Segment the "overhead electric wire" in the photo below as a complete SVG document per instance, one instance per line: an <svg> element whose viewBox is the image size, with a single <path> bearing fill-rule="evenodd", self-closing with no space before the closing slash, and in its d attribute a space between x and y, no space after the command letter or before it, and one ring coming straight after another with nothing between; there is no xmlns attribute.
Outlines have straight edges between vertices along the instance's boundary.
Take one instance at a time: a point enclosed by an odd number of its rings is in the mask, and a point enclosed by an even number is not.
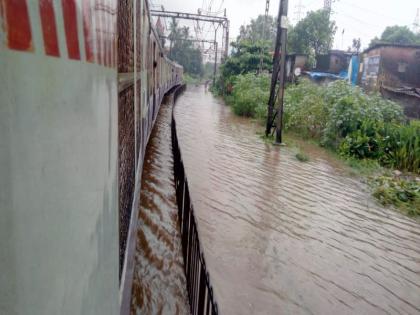
<svg viewBox="0 0 420 315"><path fill-rule="evenodd" d="M393 20L396 22L401 23L401 20L395 17L391 17L384 14L377 10L374 10L362 7L352 3L349 3L344 0L340 1L340 3L341 4L342 4L353 7L353 8L357 8L360 10L362 10L370 13L384 18Z"/></svg>

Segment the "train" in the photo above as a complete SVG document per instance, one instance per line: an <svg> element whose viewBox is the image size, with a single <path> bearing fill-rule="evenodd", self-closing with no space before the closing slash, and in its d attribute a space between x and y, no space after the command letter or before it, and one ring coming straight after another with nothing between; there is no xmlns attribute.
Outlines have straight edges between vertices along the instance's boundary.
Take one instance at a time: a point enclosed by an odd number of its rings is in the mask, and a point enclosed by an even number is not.
<svg viewBox="0 0 420 315"><path fill-rule="evenodd" d="M167 57L151 18L148 0L0 0L0 7L0 279L0 314L43 314L128 314L131 295L137 218L143 162L147 143L164 96L183 83L183 68Z"/></svg>

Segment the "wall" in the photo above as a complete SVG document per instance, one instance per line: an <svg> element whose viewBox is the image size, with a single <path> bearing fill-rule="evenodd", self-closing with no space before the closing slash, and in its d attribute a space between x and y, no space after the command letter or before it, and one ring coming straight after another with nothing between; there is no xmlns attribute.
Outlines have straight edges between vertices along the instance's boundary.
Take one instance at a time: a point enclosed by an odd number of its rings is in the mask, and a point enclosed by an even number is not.
<svg viewBox="0 0 420 315"><path fill-rule="evenodd" d="M378 49L373 49L366 53L362 55L363 59L361 63L360 69L361 75L361 86L367 91L378 91L379 87L378 82L381 69L380 67L381 59L381 48L376 48Z"/></svg>
<svg viewBox="0 0 420 315"><path fill-rule="evenodd" d="M410 47L386 46L382 46L371 50L363 54L363 63L361 83L365 90L370 91L379 91L382 85L394 88L405 87L420 87L420 48Z"/></svg>
<svg viewBox="0 0 420 315"><path fill-rule="evenodd" d="M0 4L0 241L0 314L15 315L30 315L118 314L118 195L117 82L115 33L116 1L107 1L105 8L95 9L93 1L81 6L82 1L57 1L47 2L2 0Z"/></svg>
<svg viewBox="0 0 420 315"><path fill-rule="evenodd" d="M405 86L414 87L420 87L420 48L402 47L383 47L381 50L381 58L382 56L381 65L382 75L380 78L381 84L392 87L401 87Z"/></svg>

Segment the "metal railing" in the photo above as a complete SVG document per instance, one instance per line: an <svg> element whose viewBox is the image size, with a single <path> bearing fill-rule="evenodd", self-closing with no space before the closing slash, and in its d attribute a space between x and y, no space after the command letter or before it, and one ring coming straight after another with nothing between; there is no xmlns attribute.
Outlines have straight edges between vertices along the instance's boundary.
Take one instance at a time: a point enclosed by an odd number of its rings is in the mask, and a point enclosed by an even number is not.
<svg viewBox="0 0 420 315"><path fill-rule="evenodd" d="M174 110L173 108L172 115L171 131L174 166L174 177L181 233L182 248L187 286L191 311L191 314L205 314L218 315L218 307L214 297L208 271L207 271L203 252L201 248L197 229L197 225L192 204L189 193L189 189L177 136L176 127L176 122L174 118ZM176 98L185 89L185 85L175 91L174 100L174 107Z"/></svg>

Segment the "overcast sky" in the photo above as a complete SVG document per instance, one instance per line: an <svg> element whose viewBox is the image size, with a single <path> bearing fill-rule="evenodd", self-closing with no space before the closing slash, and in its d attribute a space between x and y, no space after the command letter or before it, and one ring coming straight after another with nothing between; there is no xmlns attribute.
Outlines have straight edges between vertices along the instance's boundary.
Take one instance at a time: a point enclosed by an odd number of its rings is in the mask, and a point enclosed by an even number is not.
<svg viewBox="0 0 420 315"><path fill-rule="evenodd" d="M387 0L336 0L333 4L333 13L332 17L336 22L338 28L335 39L334 48L341 49L347 49L351 44L353 38L361 38L362 42L362 47L367 47L371 39L376 36L380 36L386 26L395 25L404 25L412 27L416 14L418 8L420 8L420 0L399 0L395 1ZM215 11L226 8L228 17L231 22L231 39L234 39L238 35L240 26L247 23L260 14L264 14L265 8L265 0L151 0L152 8L158 5L164 5L165 10L188 12L189 13L196 13L198 8L204 8L208 9L211 4L211 11ZM299 3L304 7L301 10L303 18L308 11L319 9L323 7L324 0L289 0L289 18L293 25L296 23ZM279 0L270 0L270 15L277 15L278 10ZM211 37L211 25L203 26L209 40ZM191 23L186 22L191 29L194 29Z"/></svg>

